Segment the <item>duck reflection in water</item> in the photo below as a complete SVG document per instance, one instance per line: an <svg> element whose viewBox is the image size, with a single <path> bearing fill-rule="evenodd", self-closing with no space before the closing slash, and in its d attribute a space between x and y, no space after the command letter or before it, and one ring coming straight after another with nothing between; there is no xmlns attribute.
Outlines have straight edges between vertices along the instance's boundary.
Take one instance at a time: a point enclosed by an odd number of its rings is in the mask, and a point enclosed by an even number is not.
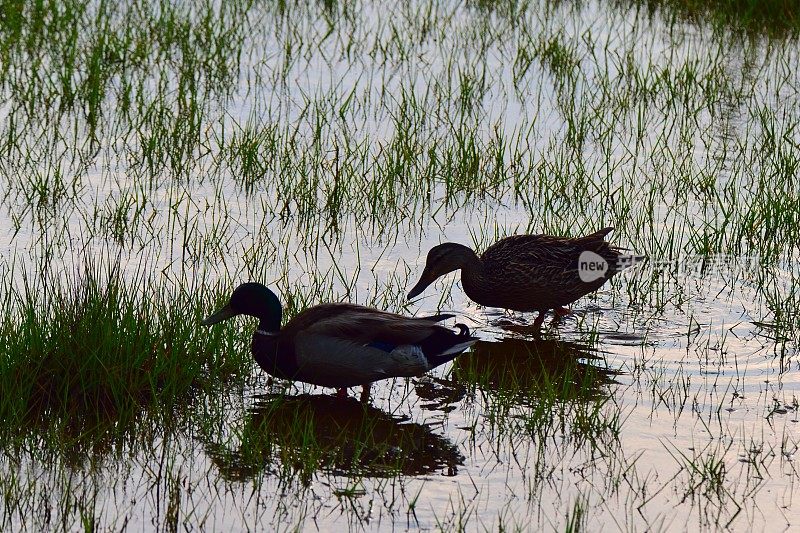
<svg viewBox="0 0 800 533"><path fill-rule="evenodd" d="M302 480L310 481L312 473L319 471L343 476L372 477L391 477L399 475L421 475L439 472L445 475L455 475L464 458L453 443L432 431L430 427L388 413L350 398L338 398L325 395L302 395L290 397L279 394L260 396L258 403L249 412L236 449L221 444L206 444L206 451L225 479L243 481L264 472L280 476L290 473L299 475Z"/></svg>
<svg viewBox="0 0 800 533"><path fill-rule="evenodd" d="M419 379L415 385L417 395L425 401L422 407L447 412L455 409L455 405L471 390L477 389L495 396L501 395L522 404L530 403L545 394L554 395L560 400L582 400L587 401L607 395L607 386L617 383L614 378L619 372L604 367L603 352L588 344L552 339L537 339L509 337L496 341L480 341L473 346L472 350L455 360L450 379L427 377Z"/></svg>

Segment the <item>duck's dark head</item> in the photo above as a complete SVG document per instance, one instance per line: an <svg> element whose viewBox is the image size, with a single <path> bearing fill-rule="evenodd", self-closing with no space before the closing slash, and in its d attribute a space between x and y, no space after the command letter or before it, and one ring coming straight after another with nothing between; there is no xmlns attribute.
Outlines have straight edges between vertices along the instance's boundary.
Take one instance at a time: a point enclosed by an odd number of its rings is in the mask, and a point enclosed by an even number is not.
<svg viewBox="0 0 800 533"><path fill-rule="evenodd" d="M446 242L432 248L428 253L424 270L418 282L411 290L408 295L409 299L416 297L423 292L426 288L440 277L453 271L461 269L473 263L477 260L477 256L473 250L461 244Z"/></svg>
<svg viewBox="0 0 800 533"><path fill-rule="evenodd" d="M254 282L249 282L240 285L234 291L228 304L203 320L200 324L208 326L238 315L246 315L255 317L260 320L259 329L271 332L280 331L282 312L278 297L268 288L262 284Z"/></svg>

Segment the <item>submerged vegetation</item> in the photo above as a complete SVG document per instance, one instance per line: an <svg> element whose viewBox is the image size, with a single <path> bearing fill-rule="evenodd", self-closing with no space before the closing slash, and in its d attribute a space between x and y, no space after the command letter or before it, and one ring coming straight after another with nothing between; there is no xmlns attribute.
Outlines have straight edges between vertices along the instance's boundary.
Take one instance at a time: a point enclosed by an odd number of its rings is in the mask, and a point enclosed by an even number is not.
<svg viewBox="0 0 800 533"><path fill-rule="evenodd" d="M0 301L5 312L0 322L0 528L19 530L231 528L504 529L762 529L797 525L790 511L797 484L798 371L800 250L800 105L796 2L751 0L415 1L392 6L372 1L198 2L0 1L0 231ZM482 339L471 352L426 377L383 382L368 405L333 398L320 388L267 380L249 356L250 322L200 329L199 322L237 284L248 279L275 286L288 317L323 301L348 301L415 315L454 310ZM452 276L444 276L413 305L405 297L432 245L451 240L481 250L510 233L584 234L615 225L615 242L651 258L586 299L539 339L531 339L524 317L508 317L470 303Z"/></svg>

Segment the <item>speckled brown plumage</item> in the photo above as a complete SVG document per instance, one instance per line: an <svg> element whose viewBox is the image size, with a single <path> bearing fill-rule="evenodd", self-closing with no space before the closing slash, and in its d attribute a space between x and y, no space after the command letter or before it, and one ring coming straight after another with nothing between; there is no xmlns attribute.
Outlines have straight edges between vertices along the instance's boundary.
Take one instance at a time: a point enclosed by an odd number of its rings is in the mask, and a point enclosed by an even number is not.
<svg viewBox="0 0 800 533"><path fill-rule="evenodd" d="M621 269L620 259L625 257L618 248L612 246L603 239L614 228L605 228L592 234L578 238L570 238L545 235L517 235L505 238L490 247L479 257L470 248L454 243L445 243L434 248L429 253L425 269L418 284L410 291L409 298L417 295L440 276L457 269L462 270L462 283L465 293L474 301L482 305L525 312L540 311L540 318L545 311L568 305L583 296L596 290ZM605 260L609 267L603 276L588 283L581 280L578 268L579 256L586 251L594 252Z"/></svg>

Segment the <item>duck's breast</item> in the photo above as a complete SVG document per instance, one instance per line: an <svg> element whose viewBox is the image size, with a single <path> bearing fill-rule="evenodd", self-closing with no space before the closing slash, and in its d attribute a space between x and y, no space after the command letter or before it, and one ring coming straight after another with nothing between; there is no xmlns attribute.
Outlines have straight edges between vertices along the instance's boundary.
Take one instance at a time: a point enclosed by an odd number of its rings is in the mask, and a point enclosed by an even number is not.
<svg viewBox="0 0 800 533"><path fill-rule="evenodd" d="M298 366L291 343L279 336L264 335L259 333L255 333L251 345L253 356L260 368L269 374L280 379L295 379L298 371Z"/></svg>

